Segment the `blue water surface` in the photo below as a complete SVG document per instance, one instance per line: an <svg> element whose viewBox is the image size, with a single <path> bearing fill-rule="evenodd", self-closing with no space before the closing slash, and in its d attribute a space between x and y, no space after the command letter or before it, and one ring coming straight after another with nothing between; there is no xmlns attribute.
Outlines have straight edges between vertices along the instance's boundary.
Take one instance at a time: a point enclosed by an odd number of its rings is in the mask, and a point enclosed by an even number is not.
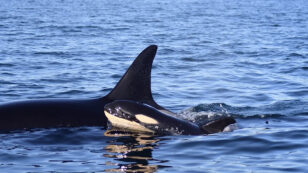
<svg viewBox="0 0 308 173"><path fill-rule="evenodd" d="M179 117L198 123L212 117L229 115L237 120L239 129L232 132L222 133L205 136L149 136L138 134L117 136L111 135L100 127L90 127L29 130L0 134L0 172L307 172L308 152L308 0L257 0L253 1L237 0L184 0L172 1L136 0L132 1L108 0L38 0L10 1L0 0L0 104L18 100L45 98L96 98L106 95L114 86L140 51L152 44L157 44L159 48L153 65L152 76L152 89L155 100L166 108L179 113Z"/></svg>

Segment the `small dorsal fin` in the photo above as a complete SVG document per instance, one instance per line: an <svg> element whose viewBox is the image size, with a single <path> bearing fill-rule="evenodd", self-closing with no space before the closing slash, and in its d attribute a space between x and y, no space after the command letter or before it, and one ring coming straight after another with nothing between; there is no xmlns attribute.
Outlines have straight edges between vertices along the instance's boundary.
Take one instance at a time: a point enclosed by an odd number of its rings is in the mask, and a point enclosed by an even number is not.
<svg viewBox="0 0 308 173"><path fill-rule="evenodd" d="M142 51L134 61L120 80L111 92L106 96L110 99L115 100L128 100L139 101L150 105L158 109L164 109L156 103L153 99L151 89L151 72L153 60L156 54L157 50L157 45L151 45Z"/></svg>

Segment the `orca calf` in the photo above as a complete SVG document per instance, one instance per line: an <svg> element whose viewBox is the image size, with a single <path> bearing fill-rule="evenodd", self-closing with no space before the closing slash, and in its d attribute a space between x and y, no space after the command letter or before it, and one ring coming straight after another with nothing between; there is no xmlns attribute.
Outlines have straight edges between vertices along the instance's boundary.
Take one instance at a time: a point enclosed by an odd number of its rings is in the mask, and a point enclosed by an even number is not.
<svg viewBox="0 0 308 173"><path fill-rule="evenodd" d="M117 84L110 93L103 97L95 99L84 100L62 99L55 99L33 100L8 103L0 105L0 130L2 131L23 129L36 128L70 127L89 126L99 126L106 127L107 123L107 119L103 111L105 105L116 100L131 100L145 103L154 107L159 110L170 112L157 104L153 99L151 89L151 73L152 63L157 50L157 45L151 45L141 52Z"/></svg>
<svg viewBox="0 0 308 173"><path fill-rule="evenodd" d="M223 117L209 122L201 126L195 124L184 120L179 119L173 116L168 115L160 111L153 107L139 102L124 100L118 100L113 102L106 105L104 109L105 114L112 126L119 128L133 131L137 131L155 134L160 135L172 135L176 134L187 135L191 135L210 134L219 132L223 132L225 128L232 124L237 122L231 117Z"/></svg>

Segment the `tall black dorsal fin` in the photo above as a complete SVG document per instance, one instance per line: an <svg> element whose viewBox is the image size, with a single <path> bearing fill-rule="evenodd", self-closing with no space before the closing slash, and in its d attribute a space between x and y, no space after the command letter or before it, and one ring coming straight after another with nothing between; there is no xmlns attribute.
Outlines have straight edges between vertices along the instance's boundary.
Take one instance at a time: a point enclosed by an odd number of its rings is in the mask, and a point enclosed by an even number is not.
<svg viewBox="0 0 308 173"><path fill-rule="evenodd" d="M139 101L150 105L158 109L164 109L156 103L153 99L151 89L151 74L152 64L156 54L157 50L157 45L151 45L142 51L134 61L120 80L111 92L106 96L113 100L130 100Z"/></svg>

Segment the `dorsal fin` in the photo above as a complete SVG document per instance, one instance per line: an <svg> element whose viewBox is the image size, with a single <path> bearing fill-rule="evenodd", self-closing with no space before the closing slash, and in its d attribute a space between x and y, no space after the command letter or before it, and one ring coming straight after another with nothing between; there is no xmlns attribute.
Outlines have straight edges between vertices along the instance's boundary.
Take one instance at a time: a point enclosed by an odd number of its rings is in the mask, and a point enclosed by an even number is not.
<svg viewBox="0 0 308 173"><path fill-rule="evenodd" d="M128 100L139 101L150 105L156 108L160 109L164 109L156 103L153 99L151 89L151 72L153 60L156 54L157 50L157 45L151 45L142 51L134 61L120 80L111 92L106 96L110 99L115 100Z"/></svg>

